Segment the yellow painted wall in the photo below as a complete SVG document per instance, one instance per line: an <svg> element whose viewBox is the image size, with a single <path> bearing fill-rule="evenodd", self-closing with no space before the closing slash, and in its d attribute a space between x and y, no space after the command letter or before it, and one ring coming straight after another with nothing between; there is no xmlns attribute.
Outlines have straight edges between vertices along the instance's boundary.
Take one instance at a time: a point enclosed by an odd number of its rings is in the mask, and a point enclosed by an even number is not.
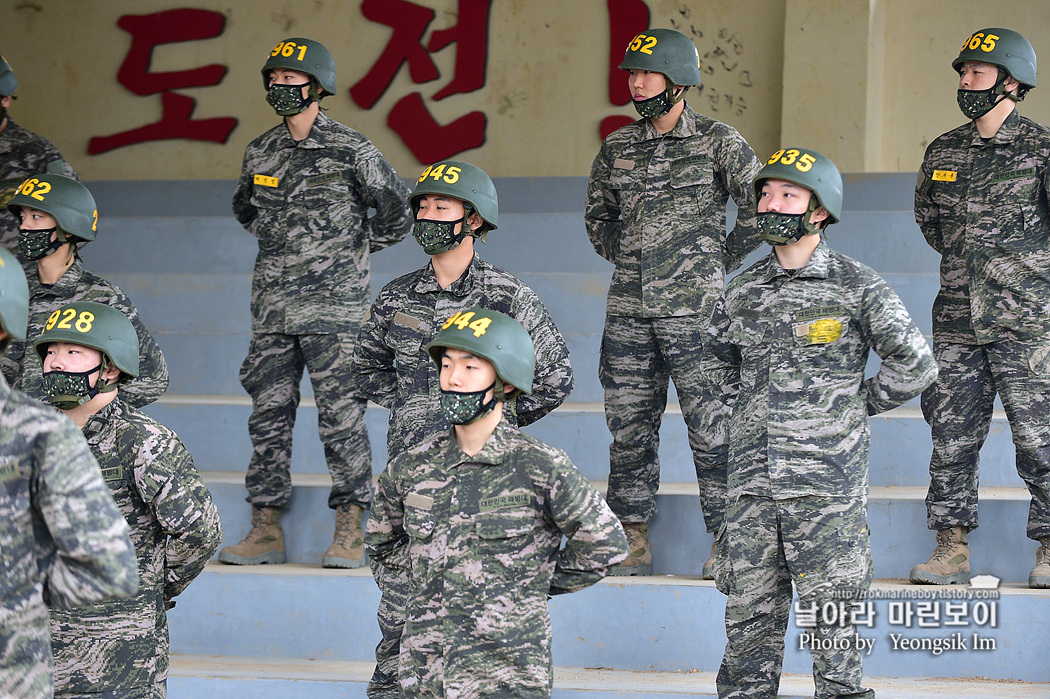
<svg viewBox="0 0 1050 699"><path fill-rule="evenodd" d="M245 144L278 121L264 99L259 70L270 48L282 38L299 35L317 39L333 50L339 74L339 93L323 102L332 117L367 134L405 177L423 168L385 121L395 102L409 93L420 92L439 123L479 109L488 116L486 144L455 156L475 163L497 176L585 175L599 147L599 121L612 114L634 115L632 107L611 105L608 93L609 16L605 0L491 0L486 84L482 89L435 102L428 99L452 78L456 44L431 54L442 76L429 84L414 84L405 65L375 107L364 111L351 100L346 89L366 75L387 43L390 29L362 17L360 0L194 0L0 0L0 47L22 82L12 114L21 124L52 139L86 179L235 179ZM652 26L675 27L692 35L709 70L703 91L688 94L691 106L737 127L762 158L787 142L821 149L848 172L915 171L930 139L964 121L955 104L955 80L949 65L966 35L985 25L1020 28L1047 57L1050 50L1050 1L1030 0L647 0ZM183 6L222 12L227 18L224 34L213 39L160 46L153 52L152 71L184 70L212 63L226 64L230 71L218 86L177 90L198 100L194 119L231 116L240 122L225 145L182 140L144 143L93 156L87 154L88 139L142 126L161 118L160 95L136 96L117 83L116 75L130 44L130 35L115 24L122 14L148 14ZM1050 84L1034 90L1020 108L1035 120L1050 124ZM413 0L438 12L426 35L455 25L456 0Z"/></svg>

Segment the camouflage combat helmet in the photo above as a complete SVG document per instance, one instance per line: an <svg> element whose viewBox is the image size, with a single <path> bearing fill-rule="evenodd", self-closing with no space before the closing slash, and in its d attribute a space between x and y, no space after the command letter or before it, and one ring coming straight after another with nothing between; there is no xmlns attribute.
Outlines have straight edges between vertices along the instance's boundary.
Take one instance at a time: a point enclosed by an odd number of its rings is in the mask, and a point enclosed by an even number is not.
<svg viewBox="0 0 1050 699"><path fill-rule="evenodd" d="M22 267L13 254L4 248L0 247L0 328L12 338L18 340L26 340L28 316L28 300L29 296L26 278Z"/></svg>
<svg viewBox="0 0 1050 699"><path fill-rule="evenodd" d="M29 207L49 214L55 218L58 227L66 233L86 241L95 240L97 229L97 210L94 198L85 186L72 178L55 174L42 174L27 179L19 188L17 192L7 203L8 209L17 217L19 213L19 207Z"/></svg>
<svg viewBox="0 0 1050 699"><path fill-rule="evenodd" d="M837 167L828 157L812 149L788 148L779 150L770 157L755 178L754 185L756 199L760 199L763 181L769 179L778 179L794 183L811 191L819 204L830 214L826 225L838 222L842 212L843 186L841 176Z"/></svg>
<svg viewBox="0 0 1050 699"><path fill-rule="evenodd" d="M987 28L976 32L966 39L957 58L952 63L952 67L958 72L963 62L974 61L996 66L1004 70L1022 85L1021 95L1037 85L1037 64L1035 51L1030 42L1022 35L1012 30L1000 28Z"/></svg>
<svg viewBox="0 0 1050 699"><path fill-rule="evenodd" d="M478 307L473 307L457 313L446 321L441 330L425 348L440 369L443 349L449 347L463 350L491 362L500 381L514 386L516 390L504 397L501 387L497 384L496 398L509 399L521 393L530 393L534 376L535 362L535 353L532 339L522 325L512 318L500 312Z"/></svg>
<svg viewBox="0 0 1050 699"><path fill-rule="evenodd" d="M42 334L32 342L43 361L49 343L65 342L95 349L105 355L112 364L129 376L139 376L139 350L137 333L131 321L119 310L111 306L95 302L81 301L64 305L49 317Z"/></svg>
<svg viewBox="0 0 1050 699"><path fill-rule="evenodd" d="M698 52L692 41L685 35L680 32L670 29L654 28L638 35L632 40L627 49L623 60L618 67L624 70L643 70L662 73L676 86L695 86L701 83Z"/></svg>
<svg viewBox="0 0 1050 699"><path fill-rule="evenodd" d="M264 88L269 88L270 84L269 71L279 68L297 71L309 75L320 84L320 96L333 95L336 91L336 67L332 55L326 47L319 43L309 39L296 37L286 39L278 43L272 50L261 71Z"/></svg>
<svg viewBox="0 0 1050 699"><path fill-rule="evenodd" d="M410 197L410 205L414 212L418 210L418 200L425 195L445 195L460 199L478 214L483 221L483 226L469 234L477 237L498 227L498 199L496 190L491 179L481 168L469 163L453 160L445 160L428 167L422 172Z"/></svg>
<svg viewBox="0 0 1050 699"><path fill-rule="evenodd" d="M18 81L11 67L6 58L0 55L0 96L11 96L18 90Z"/></svg>

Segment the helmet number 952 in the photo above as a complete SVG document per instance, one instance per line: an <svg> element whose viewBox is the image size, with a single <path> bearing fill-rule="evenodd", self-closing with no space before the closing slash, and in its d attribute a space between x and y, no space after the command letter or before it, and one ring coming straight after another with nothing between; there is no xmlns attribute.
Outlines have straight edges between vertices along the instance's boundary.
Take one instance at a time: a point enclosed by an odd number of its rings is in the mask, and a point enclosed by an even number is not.
<svg viewBox="0 0 1050 699"><path fill-rule="evenodd" d="M279 55L286 57L291 57L298 49L298 55L296 60L300 61L304 61L308 46L304 45L299 45L294 42L280 42L275 46L271 52L271 57L275 57Z"/></svg>
<svg viewBox="0 0 1050 699"><path fill-rule="evenodd" d="M45 330L49 331L57 327L59 329L68 329L75 328L78 332L85 333L90 331L95 318L94 314L89 311L82 311L78 317L75 308L66 308L54 311L49 318L45 326Z"/></svg>
<svg viewBox="0 0 1050 699"><path fill-rule="evenodd" d="M808 172L815 162L815 157L807 153L802 153L796 149L781 149L772 155L769 159L766 164L772 164L779 161L781 164L788 165L794 164L795 168L802 172Z"/></svg>
<svg viewBox="0 0 1050 699"><path fill-rule="evenodd" d="M36 178L30 178L23 183L19 190L21 194L31 197L40 201L44 201L44 195L51 191L51 184L47 182L42 182Z"/></svg>
<svg viewBox="0 0 1050 699"><path fill-rule="evenodd" d="M451 184L458 182L461 172L461 168L454 166L448 167L443 163L435 166L431 166L425 169L419 178L418 182L423 182L428 176L435 180L442 181Z"/></svg>
<svg viewBox="0 0 1050 699"><path fill-rule="evenodd" d="M962 49L976 50L979 48L984 52L990 52L994 50L996 43L1000 38L998 35L990 34L985 35L985 32L977 32L967 39L964 43Z"/></svg>
<svg viewBox="0 0 1050 699"><path fill-rule="evenodd" d="M652 56L652 49L657 43L657 38L653 36L649 36L642 34L638 34L629 46L629 51L638 51Z"/></svg>
<svg viewBox="0 0 1050 699"><path fill-rule="evenodd" d="M475 314L472 310L471 312L457 313L448 319L442 328L444 330L455 324L461 330L469 329L474 331L474 336L479 337L485 334L487 328L491 323L491 318L483 317L471 321Z"/></svg>

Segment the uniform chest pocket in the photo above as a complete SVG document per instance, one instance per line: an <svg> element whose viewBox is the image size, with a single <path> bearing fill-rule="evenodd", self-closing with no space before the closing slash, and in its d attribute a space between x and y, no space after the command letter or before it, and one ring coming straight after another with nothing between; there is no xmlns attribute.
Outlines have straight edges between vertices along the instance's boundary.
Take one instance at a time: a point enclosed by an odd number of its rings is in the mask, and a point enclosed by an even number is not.
<svg viewBox="0 0 1050 699"><path fill-rule="evenodd" d="M34 549L30 510L29 482L12 472L0 484L0 511L5 512L5 521L2 529L9 531L10 535L0 536L0 562L3 566L5 573L0 579L0 589L6 599L9 593L20 589L31 582L32 573L35 568Z"/></svg>
<svg viewBox="0 0 1050 699"><path fill-rule="evenodd" d="M404 513L405 515L404 526L406 534L412 539L418 541L427 541L432 537L435 526L435 521L431 512L417 507L406 506Z"/></svg>
<svg viewBox="0 0 1050 699"><path fill-rule="evenodd" d="M670 186L675 189L692 188L699 187L711 180L711 172L710 159L705 155L700 156L692 156L676 159L671 165L671 171Z"/></svg>
<svg viewBox="0 0 1050 699"><path fill-rule="evenodd" d="M828 317L809 320L798 320L792 324L792 335L796 345L802 347L815 347L828 345L839 342L849 331L849 317Z"/></svg>
<svg viewBox="0 0 1050 699"><path fill-rule="evenodd" d="M334 205L349 198L351 190L349 184L343 177L341 172L330 172L307 178L302 195L304 200L308 206L329 209Z"/></svg>
<svg viewBox="0 0 1050 699"><path fill-rule="evenodd" d="M395 316L388 332L388 343L394 353L396 366L402 370L410 370L424 359L421 355L423 345L429 334L425 330L423 323L414 317L398 312ZM425 361L422 366L429 367L429 361Z"/></svg>
<svg viewBox="0 0 1050 699"><path fill-rule="evenodd" d="M727 335L729 342L738 348L741 355L740 378L742 387L750 388L755 385L761 363L768 360L769 348L766 341L766 335L768 331L767 324L757 319L736 317L731 322Z"/></svg>
<svg viewBox="0 0 1050 699"><path fill-rule="evenodd" d="M610 172L608 183L608 189L615 191L624 191L640 188L639 181L643 169L635 167L634 162L617 160L618 166L615 163Z"/></svg>
<svg viewBox="0 0 1050 699"><path fill-rule="evenodd" d="M523 560L535 552L530 552L533 542L534 512L527 508L506 508L487 512L482 512L477 515L476 526L480 549L489 555L494 556L499 563L508 568Z"/></svg>
<svg viewBox="0 0 1050 699"><path fill-rule="evenodd" d="M280 179L257 176L257 180L252 187L250 200L253 207L263 210L278 210L284 208L286 201L285 187Z"/></svg>
<svg viewBox="0 0 1050 699"><path fill-rule="evenodd" d="M1032 167L999 174L991 187L991 200L1002 203L1002 214L997 221L998 234L995 238L996 245L1015 252L1026 252L1046 249L1047 239L1046 231L1048 214L1045 199L1036 175L1036 168Z"/></svg>

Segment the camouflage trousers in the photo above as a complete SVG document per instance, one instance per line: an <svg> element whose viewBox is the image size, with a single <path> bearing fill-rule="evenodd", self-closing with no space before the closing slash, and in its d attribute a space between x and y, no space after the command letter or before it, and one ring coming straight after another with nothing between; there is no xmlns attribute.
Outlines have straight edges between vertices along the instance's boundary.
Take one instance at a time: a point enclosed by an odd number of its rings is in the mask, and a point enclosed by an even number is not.
<svg viewBox="0 0 1050 699"><path fill-rule="evenodd" d="M381 640L375 650L376 666L366 690L366 695L371 699L397 699L401 696L398 678L400 643L407 617L407 607L410 583L407 571L388 568L370 559L369 563L375 580L381 592L381 597L377 617L381 633Z"/></svg>
<svg viewBox="0 0 1050 699"><path fill-rule="evenodd" d="M159 682L148 686L125 690L111 690L89 695L92 699L167 699L166 679ZM55 692L54 699L78 699L85 696L81 693L73 693Z"/></svg>
<svg viewBox="0 0 1050 699"><path fill-rule="evenodd" d="M48 608L42 598L42 584L28 585L18 579L17 569L4 571L3 600L0 613L0 697L16 697L30 699L52 697L53 662L49 631L49 619Z"/></svg>
<svg viewBox="0 0 1050 699"><path fill-rule="evenodd" d="M794 582L800 600L796 622L800 633L792 633L788 640L810 650L817 697L874 697L874 691L862 688L862 651L857 648L855 630L849 616L852 603L868 591L873 575L865 507L862 500L809 497L780 500L756 496L743 496L727 505L726 532L716 557L716 586L728 596L725 617L727 644L716 681L719 698L775 698L778 692Z"/></svg>
<svg viewBox="0 0 1050 699"><path fill-rule="evenodd" d="M329 334L305 335L253 334L249 351L240 371L240 381L252 398L254 408L247 424L254 450L245 480L252 505L285 508L292 494L290 472L293 428L300 399L300 384L304 368L308 369L318 411L319 432L333 485L329 498L329 507L352 502L368 509L371 502L371 450L365 423L366 400L355 395L351 364L356 336Z"/></svg>
<svg viewBox="0 0 1050 699"><path fill-rule="evenodd" d="M1050 536L1050 342L1037 343L1005 340L985 345L968 345L934 342L934 354L939 366L938 380L922 394L921 404L924 417L931 427L933 450L930 466L931 483L926 500L928 527L937 530L957 526L976 528L978 524L978 488L979 452L989 432L995 396L997 392L1006 411L1016 454L1016 469L1032 496L1026 534L1033 539Z"/></svg>
<svg viewBox="0 0 1050 699"><path fill-rule="evenodd" d="M700 316L649 318L609 315L606 319L600 354L599 377L605 392L605 411L607 424L612 436L607 502L622 522L646 522L656 513L655 496L660 483L659 432L667 401L669 382L673 378L685 421L700 492L700 500L707 530L712 533L719 531L723 521L726 486L726 422L729 411L700 369L703 331L707 324Z"/></svg>

